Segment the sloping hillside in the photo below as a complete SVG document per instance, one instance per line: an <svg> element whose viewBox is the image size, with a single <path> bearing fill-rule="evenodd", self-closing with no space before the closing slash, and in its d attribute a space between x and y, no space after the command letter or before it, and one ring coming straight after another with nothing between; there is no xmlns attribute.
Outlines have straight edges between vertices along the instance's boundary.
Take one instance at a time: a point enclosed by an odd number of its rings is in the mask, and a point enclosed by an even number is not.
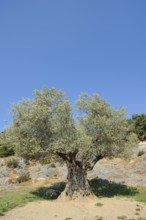
<svg viewBox="0 0 146 220"><path fill-rule="evenodd" d="M146 142L142 142L144 143L140 143L137 149L133 154L133 158L129 160L123 160L118 158L111 160L104 159L98 162L94 168L94 170L89 173L88 176L89 179L97 178L124 184L128 185L139 186L146 186ZM34 182L50 178L56 178L62 181L66 179L67 170L65 164L61 165L58 163L54 164L50 163L51 164L42 165L36 162L31 162L26 164L22 159L17 158L17 163L15 168L12 166L8 166L8 160L11 160L11 158L0 158L0 188L7 188L12 187L19 183L19 178L24 175L27 174L32 182ZM143 155L137 156L140 151L143 151Z"/></svg>

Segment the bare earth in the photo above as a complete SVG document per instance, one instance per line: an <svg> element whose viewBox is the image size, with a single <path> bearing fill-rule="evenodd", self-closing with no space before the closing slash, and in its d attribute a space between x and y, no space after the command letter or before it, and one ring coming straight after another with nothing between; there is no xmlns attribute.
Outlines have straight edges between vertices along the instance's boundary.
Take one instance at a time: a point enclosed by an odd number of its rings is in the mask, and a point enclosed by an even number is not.
<svg viewBox="0 0 146 220"><path fill-rule="evenodd" d="M146 205L135 201L131 201L123 199L111 198L100 199L83 201L60 201L62 200L56 201L49 201L33 202L28 204L23 207L16 208L10 211L4 216L0 218L4 220L95 220L100 219L97 217L102 217L102 220L116 220L121 216L127 216L127 220L132 218L136 220L141 217L145 220L146 218ZM100 203L100 207L96 205L96 203Z"/></svg>

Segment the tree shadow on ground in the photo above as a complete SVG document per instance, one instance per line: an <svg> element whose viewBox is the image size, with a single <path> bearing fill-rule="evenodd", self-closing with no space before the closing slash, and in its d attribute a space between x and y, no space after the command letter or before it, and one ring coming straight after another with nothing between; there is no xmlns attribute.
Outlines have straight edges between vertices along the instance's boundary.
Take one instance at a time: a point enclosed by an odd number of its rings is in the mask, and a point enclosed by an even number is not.
<svg viewBox="0 0 146 220"><path fill-rule="evenodd" d="M59 183L55 183L49 186L47 186L41 187L36 190L32 192L31 193L36 196L42 198L42 199L51 200L57 199L60 194L64 191L66 184L65 182L57 182Z"/></svg>
<svg viewBox="0 0 146 220"><path fill-rule="evenodd" d="M126 197L134 196L138 191L136 187L131 187L118 183L113 182L103 179L91 179L93 180L89 180L89 182L92 192L98 197L107 197L122 196L128 196Z"/></svg>
<svg viewBox="0 0 146 220"><path fill-rule="evenodd" d="M138 193L138 191L136 187L131 187L118 183L113 182L103 179L91 179L93 180L89 180L89 183L91 190L95 196L100 197L109 197L120 196L124 196L128 197L133 196ZM57 182L59 183L55 183L49 186L47 186L41 187L31 193L36 196L43 199L50 200L54 200L58 198L60 194L64 191L66 184L65 182Z"/></svg>

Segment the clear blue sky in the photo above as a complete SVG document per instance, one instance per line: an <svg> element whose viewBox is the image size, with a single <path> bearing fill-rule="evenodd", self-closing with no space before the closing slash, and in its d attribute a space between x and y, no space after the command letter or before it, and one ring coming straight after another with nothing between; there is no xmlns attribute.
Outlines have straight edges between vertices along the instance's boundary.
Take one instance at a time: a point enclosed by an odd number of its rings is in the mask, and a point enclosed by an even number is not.
<svg viewBox="0 0 146 220"><path fill-rule="evenodd" d="M81 92L87 92L90 94L97 93L103 98L107 100L112 106L117 108L122 107L126 108L129 116L134 113L146 113L146 0L45 0L1 0L0 3L0 100L0 130L3 130L5 126L10 120L9 112L11 103L17 102L26 97L30 98L34 89L41 89L44 84L49 88L54 87L57 89L62 89L71 101L73 103Z"/></svg>

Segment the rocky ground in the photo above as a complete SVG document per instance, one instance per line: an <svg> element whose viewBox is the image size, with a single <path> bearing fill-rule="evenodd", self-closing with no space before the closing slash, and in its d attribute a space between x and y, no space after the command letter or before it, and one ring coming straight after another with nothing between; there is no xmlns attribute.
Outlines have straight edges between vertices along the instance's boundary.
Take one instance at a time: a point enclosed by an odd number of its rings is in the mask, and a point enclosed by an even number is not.
<svg viewBox="0 0 146 220"><path fill-rule="evenodd" d="M131 160L126 160L118 159L110 160L104 159L100 161L95 166L93 171L89 172L88 177L89 179L98 178L110 181L113 181L117 183L122 183L128 185L139 186L146 186L146 142L140 143ZM56 178L60 181L66 180L67 169L65 165L60 165L59 163L42 165L36 162L32 162L28 165L21 159L19 159L19 164L16 168L12 168L7 166L7 162L8 158L0 158L0 188L5 188L14 187L18 182L19 177L25 174L25 173L29 173L32 182L43 180L47 178ZM143 155L138 157L137 154L141 151L145 152Z"/></svg>

